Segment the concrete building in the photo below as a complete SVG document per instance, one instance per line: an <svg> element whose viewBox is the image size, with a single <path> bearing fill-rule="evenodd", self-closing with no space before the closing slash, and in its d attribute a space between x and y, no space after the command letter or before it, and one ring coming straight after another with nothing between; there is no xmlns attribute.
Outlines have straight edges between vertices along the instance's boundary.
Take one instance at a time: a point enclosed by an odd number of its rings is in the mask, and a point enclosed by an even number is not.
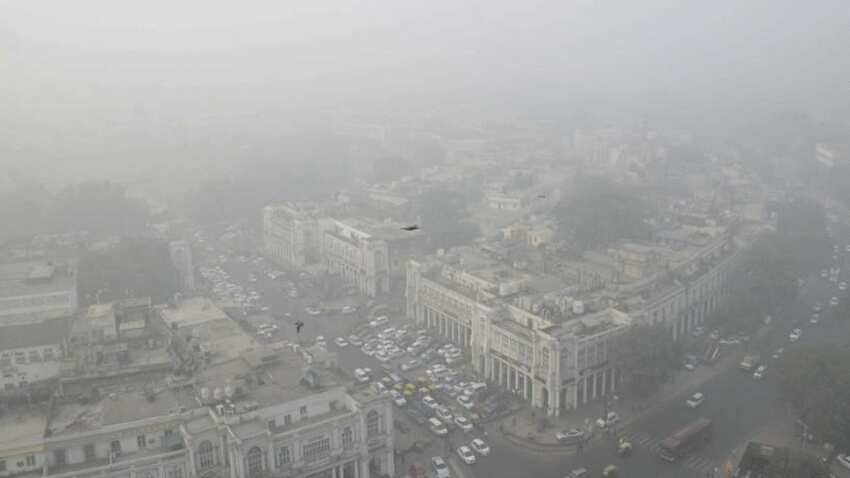
<svg viewBox="0 0 850 478"><path fill-rule="evenodd" d="M191 245L186 241L173 241L169 243L169 250L172 263L178 272L182 288L184 292L192 292L195 288L195 278Z"/></svg>
<svg viewBox="0 0 850 478"><path fill-rule="evenodd" d="M32 323L51 318L72 316L78 308L76 266L72 263L34 262L21 262L0 265L0 327L10 324Z"/></svg>
<svg viewBox="0 0 850 478"><path fill-rule="evenodd" d="M206 369L197 377L197 385L151 384L121 387L120 391L88 395L87 400L60 396L48 406L13 410L0 417L0 476L45 476L53 478L77 478L100 476L127 478L256 478L268 476L350 478L394 476L392 410L390 399L373 391L369 387L351 388L347 379L328 367L333 361L315 360L309 367L294 352L284 350L268 355L250 354Z"/></svg>
<svg viewBox="0 0 850 478"><path fill-rule="evenodd" d="M61 362L65 354L70 318L57 318L29 324L10 325L0 329L0 395L27 391L33 385L58 378L61 367Z"/></svg>
<svg viewBox="0 0 850 478"><path fill-rule="evenodd" d="M266 254L272 259L280 264L298 268L311 264L315 264L320 261L321 241L321 229L319 223L320 212L316 208L303 204L286 203L266 206L263 211L263 243Z"/></svg>
<svg viewBox="0 0 850 478"><path fill-rule="evenodd" d="M532 406L542 409L549 415L556 415L612 393L619 381L610 352L619 336L631 325L631 319L624 313L611 309L594 312L585 311L582 304L572 300L556 286L545 292L538 290L539 279L511 268L468 248L459 248L447 254L409 263L407 285L407 316L418 324L434 330L460 346L476 371L492 382L530 401Z"/></svg>
<svg viewBox="0 0 850 478"><path fill-rule="evenodd" d="M390 289L390 273L389 250L387 242L366 231L359 223L331 220L329 226L322 234L322 261L328 273L339 276L346 285L353 286L361 293L371 298L388 293Z"/></svg>

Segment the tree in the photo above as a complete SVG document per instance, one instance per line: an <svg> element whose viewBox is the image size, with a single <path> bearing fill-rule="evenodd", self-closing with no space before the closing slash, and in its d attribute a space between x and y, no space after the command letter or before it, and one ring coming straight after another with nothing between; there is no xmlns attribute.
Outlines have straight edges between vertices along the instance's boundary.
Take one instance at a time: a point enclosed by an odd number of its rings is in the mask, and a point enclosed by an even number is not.
<svg viewBox="0 0 850 478"><path fill-rule="evenodd" d="M480 235L480 231L476 224L465 221L466 207L466 201L460 193L446 189L440 188L426 191L415 200L415 209L422 220L422 227L427 234L430 245L434 248L447 248L467 243Z"/></svg>
<svg viewBox="0 0 850 478"><path fill-rule="evenodd" d="M655 392L660 385L666 381L674 370L678 368L682 358L682 352L681 343L673 340L671 331L661 324L654 325L634 325L622 336L614 352L614 363L623 378L623 385L628 392L640 398L645 398Z"/></svg>
<svg viewBox="0 0 850 478"><path fill-rule="evenodd" d="M53 198L49 207L47 218L48 230L58 233L83 230L88 231L96 235L130 235L145 231L149 218L149 212L146 205L141 201L128 197L124 187L110 182L85 182L65 188Z"/></svg>
<svg viewBox="0 0 850 478"><path fill-rule="evenodd" d="M138 297L150 296L155 303L165 303L180 289L179 275L171 262L168 249L164 244L148 239L124 239L116 246L105 251L91 252L82 257L78 270L78 288L82 305L94 304L98 299L103 302L124 298L128 295Z"/></svg>
<svg viewBox="0 0 850 478"><path fill-rule="evenodd" d="M651 229L647 221L652 215L652 209L648 203L640 198L635 191L629 190L606 179L592 177L576 179L574 192L563 199L555 208L554 215L559 220L560 234L563 238L571 240L581 249L603 246L622 239L641 239L650 237Z"/></svg>
<svg viewBox="0 0 850 478"><path fill-rule="evenodd" d="M814 435L842 449L850 448L850 409L847 405L850 401L850 349L817 344L793 350L785 355L780 363L782 392L800 418L809 428Z"/></svg>

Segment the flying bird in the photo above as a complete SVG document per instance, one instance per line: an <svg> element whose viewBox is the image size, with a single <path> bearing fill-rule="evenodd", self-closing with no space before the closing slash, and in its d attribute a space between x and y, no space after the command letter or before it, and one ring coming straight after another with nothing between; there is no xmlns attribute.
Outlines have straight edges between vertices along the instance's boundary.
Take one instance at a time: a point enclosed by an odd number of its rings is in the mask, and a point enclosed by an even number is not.
<svg viewBox="0 0 850 478"><path fill-rule="evenodd" d="M304 326L304 322L300 320L295 322L296 332L300 334L300 331L303 326Z"/></svg>
<svg viewBox="0 0 850 478"><path fill-rule="evenodd" d="M409 225L411 226L406 226L401 228L402 230L407 231L415 231L420 229L421 228L417 225Z"/></svg>

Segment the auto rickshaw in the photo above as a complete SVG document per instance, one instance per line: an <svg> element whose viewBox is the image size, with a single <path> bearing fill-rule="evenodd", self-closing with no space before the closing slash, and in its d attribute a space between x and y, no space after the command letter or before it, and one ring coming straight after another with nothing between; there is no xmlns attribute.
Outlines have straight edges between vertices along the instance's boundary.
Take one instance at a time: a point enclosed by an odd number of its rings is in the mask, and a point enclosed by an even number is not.
<svg viewBox="0 0 850 478"><path fill-rule="evenodd" d="M605 478L616 478L619 476L618 469L615 465L612 464L607 466L603 469L602 476Z"/></svg>

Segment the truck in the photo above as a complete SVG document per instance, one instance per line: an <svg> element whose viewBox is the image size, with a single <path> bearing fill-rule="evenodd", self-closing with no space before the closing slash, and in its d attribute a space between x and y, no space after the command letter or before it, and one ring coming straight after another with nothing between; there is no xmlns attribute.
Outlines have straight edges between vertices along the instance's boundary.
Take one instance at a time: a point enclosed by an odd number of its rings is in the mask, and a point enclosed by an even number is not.
<svg viewBox="0 0 850 478"><path fill-rule="evenodd" d="M662 442L659 452L659 457L668 462L673 462L698 448L708 441L712 435L712 420L702 417L692 422L675 432Z"/></svg>
<svg viewBox="0 0 850 478"><path fill-rule="evenodd" d="M750 372L755 369L759 363L759 355L746 355L743 359L740 364L740 368L745 371Z"/></svg>

